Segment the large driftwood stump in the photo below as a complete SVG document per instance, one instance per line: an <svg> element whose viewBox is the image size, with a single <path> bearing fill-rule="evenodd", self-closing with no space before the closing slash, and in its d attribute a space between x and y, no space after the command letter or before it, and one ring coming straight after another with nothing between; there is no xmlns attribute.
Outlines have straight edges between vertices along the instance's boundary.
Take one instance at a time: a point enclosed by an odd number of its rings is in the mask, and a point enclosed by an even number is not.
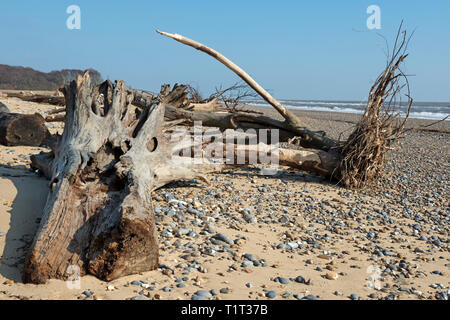
<svg viewBox="0 0 450 320"><path fill-rule="evenodd" d="M92 86L88 71L64 89L67 107L64 134L58 138L51 153L42 153L32 158L33 166L50 179L50 189L41 224L26 259L23 274L23 282L43 283L50 278L66 279L68 266L74 265L80 267L82 275L88 273L107 281L126 275L152 270L158 266L158 244L151 198L151 191L173 180L196 178L199 174L215 169L207 166L184 165L172 160L172 144L166 136L164 119L165 105L153 103L138 113L132 105L134 97L132 91L126 89L122 80L112 84L109 80L98 86Z"/></svg>
<svg viewBox="0 0 450 320"><path fill-rule="evenodd" d="M50 135L46 126L44 118L39 114L26 114L10 113L8 108L4 105L0 103L0 144L7 146L16 146L20 145L27 146L40 146L44 141Z"/></svg>

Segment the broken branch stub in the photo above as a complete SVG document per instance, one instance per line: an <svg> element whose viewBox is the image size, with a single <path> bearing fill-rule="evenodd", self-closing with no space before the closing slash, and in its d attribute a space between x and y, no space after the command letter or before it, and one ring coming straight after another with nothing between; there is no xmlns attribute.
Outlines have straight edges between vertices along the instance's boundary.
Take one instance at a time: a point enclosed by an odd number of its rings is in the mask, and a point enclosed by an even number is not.
<svg viewBox="0 0 450 320"><path fill-rule="evenodd" d="M151 198L151 191L171 181L196 178L203 173L216 170L214 166L195 166L172 161L173 144L164 133L164 105L155 103L137 114L132 106L133 94L125 88L124 82L118 81L114 84L108 81L96 86L92 85L88 71L64 89L67 106L64 131L49 153L32 156L33 168L38 169L50 179L50 189L40 226L26 259L23 274L23 282L42 283L51 278L65 279L70 275L65 273L69 267L74 265L80 268L82 275L88 273L107 281L126 275L155 269L158 264L158 244Z"/></svg>

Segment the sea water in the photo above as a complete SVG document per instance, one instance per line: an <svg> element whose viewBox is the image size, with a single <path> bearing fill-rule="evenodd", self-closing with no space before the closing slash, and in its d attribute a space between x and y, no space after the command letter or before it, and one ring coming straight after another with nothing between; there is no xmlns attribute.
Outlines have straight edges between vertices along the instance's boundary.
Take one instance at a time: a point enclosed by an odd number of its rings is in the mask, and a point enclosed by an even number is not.
<svg viewBox="0 0 450 320"><path fill-rule="evenodd" d="M309 100L279 100L286 107L290 109L317 111L337 112L344 113L353 113L362 114L366 106L366 102L344 101L331 101ZM440 120L450 115L450 102L414 102L411 108L409 117L412 118L425 119ZM264 100L249 100L248 104L253 106L264 107L270 107ZM400 109L402 117L406 114L407 108L406 104L402 103ZM450 117L445 120L449 121Z"/></svg>

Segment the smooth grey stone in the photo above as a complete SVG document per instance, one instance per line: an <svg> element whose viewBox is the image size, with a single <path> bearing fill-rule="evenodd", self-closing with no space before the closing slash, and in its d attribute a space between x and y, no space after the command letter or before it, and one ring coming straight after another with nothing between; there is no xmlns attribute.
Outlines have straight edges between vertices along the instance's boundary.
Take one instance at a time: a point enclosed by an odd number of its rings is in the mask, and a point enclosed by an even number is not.
<svg viewBox="0 0 450 320"><path fill-rule="evenodd" d="M211 298L212 297L212 293L211 295L210 291L206 290L200 290L194 293L196 294L194 295L203 296L207 298Z"/></svg>
<svg viewBox="0 0 450 320"><path fill-rule="evenodd" d="M241 266L244 267L248 267L253 266L253 262L251 261L245 260L247 261L242 262Z"/></svg>
<svg viewBox="0 0 450 320"><path fill-rule="evenodd" d="M299 299L297 300L301 300L303 298L303 294L299 293L300 294L294 294L294 298Z"/></svg>
<svg viewBox="0 0 450 320"><path fill-rule="evenodd" d="M175 235L179 237L185 235L189 234L192 230L191 228L181 228L177 230L174 233Z"/></svg>
<svg viewBox="0 0 450 320"><path fill-rule="evenodd" d="M157 207L154 208L154 212L158 214L161 213L162 213L162 212L161 208L157 206Z"/></svg>
<svg viewBox="0 0 450 320"><path fill-rule="evenodd" d="M319 300L317 297L312 295L307 295L309 296L306 296L300 299L303 300Z"/></svg>
<svg viewBox="0 0 450 320"><path fill-rule="evenodd" d="M243 255L244 258L248 260L253 262L256 261L256 260L253 255L246 253Z"/></svg>
<svg viewBox="0 0 450 320"><path fill-rule="evenodd" d="M244 213L243 218L247 223L256 223L257 221L257 219L251 215L249 214L245 214Z"/></svg>
<svg viewBox="0 0 450 320"><path fill-rule="evenodd" d="M359 296L356 294L352 294L348 297L352 300L359 300Z"/></svg>
<svg viewBox="0 0 450 320"><path fill-rule="evenodd" d="M132 300L151 300L147 297L142 295L137 295L139 296L135 296L130 299Z"/></svg>
<svg viewBox="0 0 450 320"><path fill-rule="evenodd" d="M224 242L230 245L233 245L234 243L234 242L231 238L226 235L222 233L217 233L219 234L214 235L213 238Z"/></svg>
<svg viewBox="0 0 450 320"><path fill-rule="evenodd" d="M279 283L283 284L287 284L291 282L290 281L288 278L281 277L278 277Z"/></svg>
<svg viewBox="0 0 450 320"><path fill-rule="evenodd" d="M88 290L87 290L83 292L84 295L88 297L92 296L93 294L94 293Z"/></svg>
<svg viewBox="0 0 450 320"><path fill-rule="evenodd" d="M297 243L288 243L287 246L291 249L297 249L299 246L299 244Z"/></svg>

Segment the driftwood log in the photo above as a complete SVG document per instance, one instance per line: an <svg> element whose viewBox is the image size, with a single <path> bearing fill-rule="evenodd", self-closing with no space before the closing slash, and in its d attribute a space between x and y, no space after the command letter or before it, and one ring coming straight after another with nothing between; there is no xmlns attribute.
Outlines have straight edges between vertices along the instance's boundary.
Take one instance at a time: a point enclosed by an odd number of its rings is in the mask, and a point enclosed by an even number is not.
<svg viewBox="0 0 450 320"><path fill-rule="evenodd" d="M88 72L64 88L66 103L65 129L50 153L42 153L32 158L33 166L50 178L50 190L41 223L26 259L23 274L23 282L43 283L50 278L66 279L69 266L79 266L82 275L88 273L107 281L126 275L154 269L158 264L158 245L151 199L151 191L174 180L196 178L207 172L217 170L215 165L200 166L172 161L173 144L165 134L164 104L151 104L137 116L132 104L133 98L121 80L113 84L108 81L98 86L92 86Z"/></svg>
<svg viewBox="0 0 450 320"><path fill-rule="evenodd" d="M41 146L50 135L45 123L45 119L39 114L30 114L30 115L14 113L10 113L8 108L4 105L0 103L0 144L7 146L17 146L21 145L26 146Z"/></svg>
<svg viewBox="0 0 450 320"><path fill-rule="evenodd" d="M308 148L315 148L327 151L333 149L337 149L340 144L336 141L325 136L325 133L321 131L319 132L308 129L296 115L277 100L240 67L219 52L196 41L178 34L172 34L157 30L155 31L162 35L173 39L181 43L194 48L211 56L224 65L242 79L252 88L267 102L274 107L285 120L282 124L277 126L278 129L283 128L285 131L290 132L292 137L299 137L301 146ZM251 122L255 123L256 127L264 126L270 128L272 121L267 122L250 116L245 119L253 118Z"/></svg>
<svg viewBox="0 0 450 320"><path fill-rule="evenodd" d="M38 94L34 94L30 95L25 93L16 92L7 93L8 98L9 97L13 97L18 98L25 101L39 103L44 103L53 105L64 106L65 104L65 98L62 96L50 95Z"/></svg>

